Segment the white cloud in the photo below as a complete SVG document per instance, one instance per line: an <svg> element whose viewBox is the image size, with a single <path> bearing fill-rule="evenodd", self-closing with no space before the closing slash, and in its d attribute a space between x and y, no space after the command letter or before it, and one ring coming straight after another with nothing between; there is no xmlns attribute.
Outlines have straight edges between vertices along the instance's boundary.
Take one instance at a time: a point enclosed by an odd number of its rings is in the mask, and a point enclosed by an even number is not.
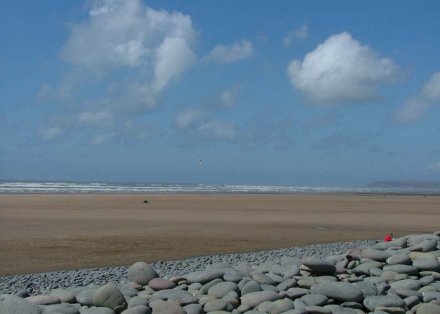
<svg viewBox="0 0 440 314"><path fill-rule="evenodd" d="M432 171L440 171L440 162L436 162L434 163L433 163L425 167L425 170Z"/></svg>
<svg viewBox="0 0 440 314"><path fill-rule="evenodd" d="M235 42L232 46L216 45L213 49L205 58L208 62L209 61L225 64L226 63L231 63L239 61L248 58L253 54L254 50L252 43L249 41L244 39L239 42Z"/></svg>
<svg viewBox="0 0 440 314"><path fill-rule="evenodd" d="M366 45L362 45L346 32L331 36L314 50L305 55L303 60L293 60L288 67L288 74L292 84L297 90L301 91L310 102L326 104L331 103L363 102L377 98L376 88L381 84L394 81L399 75L399 69L392 59L379 57L373 49Z"/></svg>
<svg viewBox="0 0 440 314"><path fill-rule="evenodd" d="M424 85L421 91L417 96L410 99L396 112L395 117L398 122L404 123L417 121L423 117L430 106L434 104L440 104L440 72L436 72L431 75L430 80Z"/></svg>
<svg viewBox="0 0 440 314"><path fill-rule="evenodd" d="M233 140L236 136L236 131L235 127L232 123L212 120L202 124L198 128L199 134L203 137L220 139L225 140Z"/></svg>
<svg viewBox="0 0 440 314"><path fill-rule="evenodd" d="M81 112L78 116L78 122L84 124L88 124L93 126L104 127L111 127L113 124L113 114L108 112L103 111L101 112Z"/></svg>
<svg viewBox="0 0 440 314"><path fill-rule="evenodd" d="M69 39L62 50L62 55L65 60L83 73L95 75L99 78L107 78L116 73L112 78L123 75L125 86L134 88L134 97L129 97L128 105L142 109L149 109L157 105L157 98L170 82L189 68L196 58L192 48L196 38L196 32L192 24L191 18L178 12L156 11L146 6L139 0L104 0L96 1L85 22L74 25ZM119 108L127 97L126 92L122 92L119 96L112 99L119 99ZM114 102L103 101L101 104L115 106Z"/></svg>
<svg viewBox="0 0 440 314"><path fill-rule="evenodd" d="M220 93L219 98L219 102L222 106L227 107L232 107L235 105L236 101L236 96L239 90L240 89L236 86L228 90L226 90Z"/></svg>
<svg viewBox="0 0 440 314"><path fill-rule="evenodd" d="M97 145L101 145L109 142L114 138L114 134L112 133L106 133L102 134L97 134L92 137L89 142L89 144L97 146Z"/></svg>
<svg viewBox="0 0 440 314"><path fill-rule="evenodd" d="M309 35L308 26L306 25L304 25L300 27L296 29L295 29L288 34L283 40L283 44L286 46L290 45L291 44L297 39L304 39L308 37Z"/></svg>
<svg viewBox="0 0 440 314"><path fill-rule="evenodd" d="M201 110L193 108L188 108L178 113L176 117L176 126L181 129L185 129L189 127L201 118L202 114Z"/></svg>
<svg viewBox="0 0 440 314"><path fill-rule="evenodd" d="M41 136L43 140L47 141L51 141L57 138L62 134L63 130L61 127L53 126L49 126L51 127L44 128L41 133Z"/></svg>

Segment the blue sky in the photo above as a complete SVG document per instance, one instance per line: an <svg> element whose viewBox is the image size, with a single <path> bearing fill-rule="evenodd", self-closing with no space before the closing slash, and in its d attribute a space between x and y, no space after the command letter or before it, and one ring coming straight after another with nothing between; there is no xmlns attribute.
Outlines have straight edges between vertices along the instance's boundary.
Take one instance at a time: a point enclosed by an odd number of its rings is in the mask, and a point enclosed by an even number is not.
<svg viewBox="0 0 440 314"><path fill-rule="evenodd" d="M440 1L143 1L139 0L75 1L11 1L0 2L0 35L3 40L0 55L0 179L59 180L75 180L322 185L359 185L382 180L440 180L440 18Z"/></svg>

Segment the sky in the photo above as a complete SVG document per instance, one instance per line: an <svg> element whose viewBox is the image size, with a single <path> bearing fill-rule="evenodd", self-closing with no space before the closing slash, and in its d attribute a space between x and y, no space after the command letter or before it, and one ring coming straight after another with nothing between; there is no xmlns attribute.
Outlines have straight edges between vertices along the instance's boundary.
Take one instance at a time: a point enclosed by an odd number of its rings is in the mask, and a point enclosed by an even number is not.
<svg viewBox="0 0 440 314"><path fill-rule="evenodd" d="M377 181L400 180L440 181L440 2L436 0L418 1L313 1L264 0L184 1L102 0L98 1L56 0L33 1L5 0L0 5L0 180L48 180L302 185L362 185Z"/></svg>

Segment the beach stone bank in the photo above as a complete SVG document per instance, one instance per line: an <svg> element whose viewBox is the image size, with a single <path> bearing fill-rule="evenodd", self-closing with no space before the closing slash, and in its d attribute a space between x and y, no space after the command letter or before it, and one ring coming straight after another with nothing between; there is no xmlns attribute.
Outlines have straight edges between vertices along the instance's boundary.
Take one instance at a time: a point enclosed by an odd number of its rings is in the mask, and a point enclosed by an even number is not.
<svg viewBox="0 0 440 314"><path fill-rule="evenodd" d="M390 242L375 241L369 246L352 247L347 251L325 256L316 251L301 251L310 254L294 256L278 256L272 259L234 263L223 260L206 263L201 267L188 267L186 273L162 274L157 265L140 262L134 264L125 271L126 278L116 283L109 282L70 287L54 287L49 292L36 294L26 289L7 294L0 294L0 314L30 313L34 314L111 314L115 313L132 314L201 314L205 313L290 314L360 314L365 313L388 314L440 314L440 231L429 234L406 235Z"/></svg>

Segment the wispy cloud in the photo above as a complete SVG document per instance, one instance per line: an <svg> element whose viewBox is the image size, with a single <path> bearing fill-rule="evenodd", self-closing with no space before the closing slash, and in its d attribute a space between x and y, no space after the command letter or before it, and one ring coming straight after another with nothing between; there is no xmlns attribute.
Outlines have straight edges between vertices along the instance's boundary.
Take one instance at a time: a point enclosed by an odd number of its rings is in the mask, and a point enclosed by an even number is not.
<svg viewBox="0 0 440 314"><path fill-rule="evenodd" d="M293 87L303 93L308 102L324 104L352 103L369 101L378 97L376 89L379 85L395 81L399 76L399 69L392 59L380 57L377 52L368 46L362 45L349 34L344 32L330 37L312 51L307 54L303 60L293 60L288 66L287 71Z"/></svg>
<svg viewBox="0 0 440 314"><path fill-rule="evenodd" d="M293 30L285 37L284 36L283 43L286 47L287 46L291 45L295 40L298 40L307 38L309 35L308 25L302 25L302 26Z"/></svg>
<svg viewBox="0 0 440 314"><path fill-rule="evenodd" d="M440 172L440 160L439 162L435 162L428 165L424 168L427 172L428 171Z"/></svg>
<svg viewBox="0 0 440 314"><path fill-rule="evenodd" d="M413 122L418 120L422 118L425 114L429 107L434 104L440 104L440 72L434 72L431 76L429 81L424 85L422 89L417 96L411 98L396 112L395 117L398 122L403 123Z"/></svg>
<svg viewBox="0 0 440 314"><path fill-rule="evenodd" d="M234 44L227 46L220 44L214 47L210 53L203 59L206 61L211 62L222 63L220 64L232 63L246 59L250 57L254 53L254 49L252 43L245 39L244 39L239 42L235 42Z"/></svg>

